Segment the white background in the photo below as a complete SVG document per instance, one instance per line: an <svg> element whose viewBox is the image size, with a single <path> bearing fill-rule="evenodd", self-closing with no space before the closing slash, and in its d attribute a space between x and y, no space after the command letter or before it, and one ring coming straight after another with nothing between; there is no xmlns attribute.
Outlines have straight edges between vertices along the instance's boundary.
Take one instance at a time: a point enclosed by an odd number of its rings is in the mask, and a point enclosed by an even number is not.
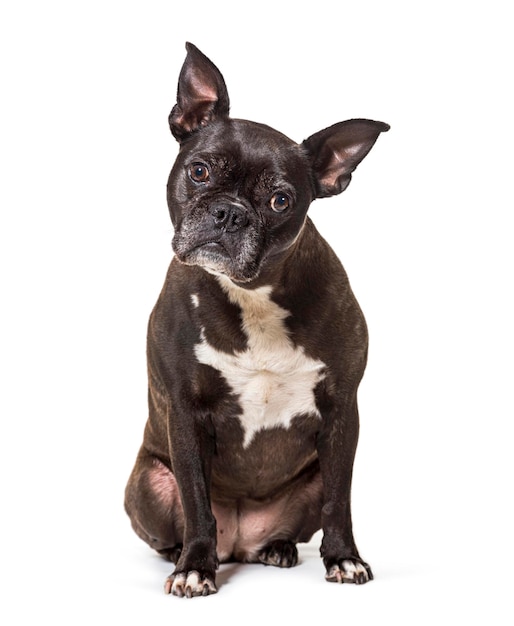
<svg viewBox="0 0 514 626"><path fill-rule="evenodd" d="M0 492L2 623L105 624L169 624L178 619L239 623L248 618L274 623L310 620L368 624L512 624L512 477L513 361L512 246L513 173L512 20L508 1L354 2L206 2L22 1L3 2L0 10L1 338ZM310 214L343 261L368 320L371 338L369 367L359 395L362 424L353 491L355 535L362 555L372 564L377 580L362 587L325 584L318 552L319 537L301 549L302 563L292 571L241 564L221 568L218 595L189 601L163 595L161 585L171 569L134 535L122 507L124 486L141 440L146 414L145 334L147 318L160 289L171 254L171 230L165 200L165 180L178 148L166 127L188 39L217 63L227 81L234 115L273 125L297 141L339 120L364 116L390 123L342 196L315 203Z"/></svg>

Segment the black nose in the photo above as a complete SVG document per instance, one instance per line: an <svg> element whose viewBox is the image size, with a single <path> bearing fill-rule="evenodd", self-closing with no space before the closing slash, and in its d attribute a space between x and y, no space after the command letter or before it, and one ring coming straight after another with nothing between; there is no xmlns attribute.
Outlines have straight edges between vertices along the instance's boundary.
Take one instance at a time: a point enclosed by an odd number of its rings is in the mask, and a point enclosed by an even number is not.
<svg viewBox="0 0 514 626"><path fill-rule="evenodd" d="M210 212L213 218L214 224L216 228L222 229L232 233L248 225L249 221L246 209L240 205L229 203L220 203L210 207Z"/></svg>

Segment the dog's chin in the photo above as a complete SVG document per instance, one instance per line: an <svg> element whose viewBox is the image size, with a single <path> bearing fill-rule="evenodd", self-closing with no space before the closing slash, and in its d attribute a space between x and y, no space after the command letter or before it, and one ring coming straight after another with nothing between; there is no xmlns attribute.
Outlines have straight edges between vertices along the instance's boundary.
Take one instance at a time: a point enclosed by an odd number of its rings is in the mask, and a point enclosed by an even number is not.
<svg viewBox="0 0 514 626"><path fill-rule="evenodd" d="M234 259L220 243L212 242L208 242L187 251L183 251L174 246L177 259L185 265L201 267L211 274L218 275L222 275L237 283L247 283L257 278L259 271L259 265L254 259L242 258Z"/></svg>

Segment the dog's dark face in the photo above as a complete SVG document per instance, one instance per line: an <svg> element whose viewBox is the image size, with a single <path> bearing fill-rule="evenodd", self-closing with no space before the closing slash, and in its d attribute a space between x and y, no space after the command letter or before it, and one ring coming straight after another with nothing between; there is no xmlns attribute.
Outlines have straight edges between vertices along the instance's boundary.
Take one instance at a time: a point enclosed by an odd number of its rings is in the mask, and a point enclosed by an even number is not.
<svg viewBox="0 0 514 626"><path fill-rule="evenodd" d="M195 47L188 43L188 54L180 75L177 102L170 115L170 125L172 132L182 145L168 181L168 204L174 229L173 248L176 256L182 263L201 266L210 271L225 275L237 283L247 283L257 278L263 267L288 250L296 240L303 226L308 208L314 198L341 193L348 184L353 170L371 148L380 132L388 129L387 125L366 120L353 120L336 125L314 135L299 145L268 126L229 117L229 99L224 80L218 69Z"/></svg>
<svg viewBox="0 0 514 626"><path fill-rule="evenodd" d="M224 274L236 282L247 282L256 278L263 264L292 245L302 227L309 204L315 196L308 159L301 147L272 129L255 123L228 119L219 119L201 129L184 144L169 178L168 201L175 232L173 247L178 259L184 263L200 265L212 271Z"/></svg>

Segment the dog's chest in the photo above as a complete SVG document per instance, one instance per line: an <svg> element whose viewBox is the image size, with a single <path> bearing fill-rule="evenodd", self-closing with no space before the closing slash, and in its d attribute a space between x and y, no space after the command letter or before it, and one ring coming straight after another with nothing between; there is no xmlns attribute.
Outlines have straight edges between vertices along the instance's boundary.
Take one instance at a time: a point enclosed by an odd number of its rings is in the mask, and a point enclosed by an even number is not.
<svg viewBox="0 0 514 626"><path fill-rule="evenodd" d="M240 420L244 431L244 447L248 446L258 430L279 426L288 428L294 416L307 414L320 416L315 402L314 389L323 376L325 365L322 361L310 358L301 346L295 346L290 338L284 321L290 313L271 300L271 287L263 287L253 290L246 290L233 285L230 281L221 279L221 283L230 301L240 307L242 328L247 338L247 346L245 350L229 353L218 350L208 343L203 328L200 342L194 346L197 360L218 370L236 395L241 408ZM194 305L198 307L200 295L196 294L191 297Z"/></svg>

